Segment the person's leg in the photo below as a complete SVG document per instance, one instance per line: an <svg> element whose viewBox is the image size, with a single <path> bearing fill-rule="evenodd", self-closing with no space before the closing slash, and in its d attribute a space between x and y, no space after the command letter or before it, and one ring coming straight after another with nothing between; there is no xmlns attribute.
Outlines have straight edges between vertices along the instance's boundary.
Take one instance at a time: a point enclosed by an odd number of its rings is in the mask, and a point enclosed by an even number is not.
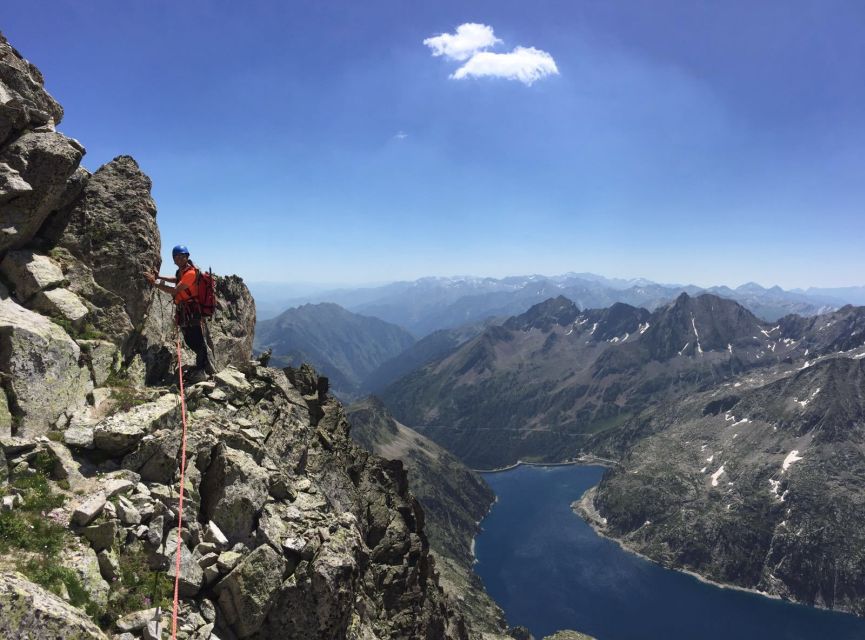
<svg viewBox="0 0 865 640"><path fill-rule="evenodd" d="M190 349L196 353L196 368L206 371L209 367L207 348L204 338L201 326L198 324L194 324L182 328L185 342Z"/></svg>

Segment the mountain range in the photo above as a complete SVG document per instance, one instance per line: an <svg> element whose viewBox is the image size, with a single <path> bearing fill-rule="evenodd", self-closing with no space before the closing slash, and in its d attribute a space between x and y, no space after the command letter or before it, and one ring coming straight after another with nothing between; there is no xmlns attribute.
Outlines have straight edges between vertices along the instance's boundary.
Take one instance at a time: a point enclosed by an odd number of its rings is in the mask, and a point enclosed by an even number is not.
<svg viewBox="0 0 865 640"><path fill-rule="evenodd" d="M570 457L605 433L609 443L619 439L618 452L628 447L628 429L620 429L646 407L672 396L718 384L748 371L784 361L800 361L863 342L858 328L865 311L849 306L828 314L807 318L789 315L774 324L762 322L738 303L706 293L695 298L683 293L672 303L653 312L619 303L605 309L581 310L564 296L550 299L498 326L490 327L454 351L395 382L381 393L384 401L398 419L410 424L475 467L485 468L503 466L521 460L553 461Z"/></svg>
<svg viewBox="0 0 865 640"><path fill-rule="evenodd" d="M858 301L864 296L860 288L786 291L778 287L765 288L754 283L747 283L734 289L724 286L703 288L692 285L660 284L644 279L612 279L588 273L570 273L557 276L531 275L497 279L467 276L446 278L428 277L406 282L397 282L375 287L329 290L300 297L287 295L296 291L286 286L286 295L280 295L278 284L251 285L258 304L275 315L277 311L307 303L332 302L354 312L376 317L403 327L416 336L422 337L434 331L483 321L492 316L507 317L521 313L542 300L559 295L569 298L582 308L599 308L622 302L652 310L671 301L683 292L693 296L702 293L711 293L738 301L763 320L771 321L788 314L812 315Z"/></svg>

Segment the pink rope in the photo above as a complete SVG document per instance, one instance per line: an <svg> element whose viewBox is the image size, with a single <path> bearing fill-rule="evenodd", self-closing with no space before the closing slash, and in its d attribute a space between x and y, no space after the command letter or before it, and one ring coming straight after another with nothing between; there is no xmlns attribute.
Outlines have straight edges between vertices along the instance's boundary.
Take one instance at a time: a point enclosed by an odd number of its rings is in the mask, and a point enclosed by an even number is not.
<svg viewBox="0 0 865 640"><path fill-rule="evenodd" d="M177 545L175 563L175 578L172 617L172 640L177 640L177 619L179 603L179 582L181 571L182 517L186 460L186 447L187 425L184 385L182 367L182 358L180 338L178 333L177 338L177 357L181 406L182 423L183 427L182 432L181 466L177 534Z"/></svg>

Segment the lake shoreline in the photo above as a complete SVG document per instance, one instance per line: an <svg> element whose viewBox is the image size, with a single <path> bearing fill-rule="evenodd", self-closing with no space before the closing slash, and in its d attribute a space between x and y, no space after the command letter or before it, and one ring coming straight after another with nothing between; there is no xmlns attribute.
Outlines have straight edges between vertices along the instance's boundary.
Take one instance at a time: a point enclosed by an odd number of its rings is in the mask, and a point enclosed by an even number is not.
<svg viewBox="0 0 865 640"><path fill-rule="evenodd" d="M505 472L513 470L521 466L536 467L586 466L596 465L610 468L616 466L618 462L592 455L584 454L577 459L558 462L539 462L519 461L507 466L489 469L472 469L472 471L482 474L492 474Z"/></svg>
<svg viewBox="0 0 865 640"><path fill-rule="evenodd" d="M530 468L507 475L500 472L487 476L502 509L492 510L472 549L477 565L475 570L507 617L532 630L536 637L543 637L557 628L579 628L598 637L623 638L643 637L652 640L687 640L695 636L711 640L727 640L733 630L741 640L764 640L769 637L859 640L865 636L865 620L849 611L812 606L751 588L717 582L690 570L664 565L609 534L610 528L592 504L605 470L599 465L570 461L560 465L522 464ZM690 602L688 610L677 609L675 602Z"/></svg>
<svg viewBox="0 0 865 640"><path fill-rule="evenodd" d="M627 542L608 533L606 529L606 521L594 507L593 498L597 491L597 484L584 492L582 496L571 504L571 510L585 521L599 536L614 542L623 550L665 569L671 570L691 576L701 582L715 587L749 593L774 600L835 613L844 613L862 619L853 612L843 608L832 609L825 607L783 598L779 595L733 584L719 582L706 577L692 570L673 566L667 566L629 546Z"/></svg>

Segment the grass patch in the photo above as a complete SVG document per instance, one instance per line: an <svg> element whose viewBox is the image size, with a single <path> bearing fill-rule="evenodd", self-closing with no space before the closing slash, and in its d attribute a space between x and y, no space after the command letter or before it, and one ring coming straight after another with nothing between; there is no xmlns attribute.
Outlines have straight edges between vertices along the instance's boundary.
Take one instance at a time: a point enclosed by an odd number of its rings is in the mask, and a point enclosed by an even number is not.
<svg viewBox="0 0 865 640"><path fill-rule="evenodd" d="M124 412L142 404L146 404L149 400L147 396L142 394L134 389L127 387L112 388L111 394L111 398L114 402L113 413Z"/></svg>
<svg viewBox="0 0 865 640"><path fill-rule="evenodd" d="M116 550L119 568L119 579L113 584L108 606L101 622L103 626L107 626L124 615L136 611L158 606L164 609L170 608L173 591L173 582L164 571L153 570L149 564L147 554L141 546L139 544L124 548L123 554Z"/></svg>
<svg viewBox="0 0 865 640"><path fill-rule="evenodd" d="M80 328L73 325L71 321L63 316L52 315L48 317L56 324L62 328L71 338L79 340L98 340L106 338L106 334L97 328L89 322L85 322Z"/></svg>
<svg viewBox="0 0 865 640"><path fill-rule="evenodd" d="M70 604L84 610L92 619L97 620L103 615L102 609L90 599L89 595L82 585L77 573L67 567L59 566L51 557L41 556L19 564L18 568L28 579L61 597L68 595Z"/></svg>
<svg viewBox="0 0 865 640"><path fill-rule="evenodd" d="M21 493L24 504L12 510L0 513L0 553L7 553L13 549L54 554L62 550L65 545L67 529L46 517L44 513L62 505L65 500L64 496L53 492L45 474L41 472L19 477L11 483L7 493Z"/></svg>
<svg viewBox="0 0 865 640"><path fill-rule="evenodd" d="M104 384L111 389L111 398L114 404L111 412L116 413L130 410L134 407L144 404L150 401L149 395L145 392L136 388L132 380L129 378L127 370L123 369L117 371L112 370Z"/></svg>
<svg viewBox="0 0 865 640"><path fill-rule="evenodd" d="M114 388L125 387L133 387L132 381L129 377L127 369L112 370L112 369L105 382L105 386Z"/></svg>
<svg viewBox="0 0 865 640"><path fill-rule="evenodd" d="M37 473L18 477L10 485L23 493L24 505L19 508L22 512L39 513L52 510L63 505L65 501L64 496L53 491L44 471L37 467Z"/></svg>

